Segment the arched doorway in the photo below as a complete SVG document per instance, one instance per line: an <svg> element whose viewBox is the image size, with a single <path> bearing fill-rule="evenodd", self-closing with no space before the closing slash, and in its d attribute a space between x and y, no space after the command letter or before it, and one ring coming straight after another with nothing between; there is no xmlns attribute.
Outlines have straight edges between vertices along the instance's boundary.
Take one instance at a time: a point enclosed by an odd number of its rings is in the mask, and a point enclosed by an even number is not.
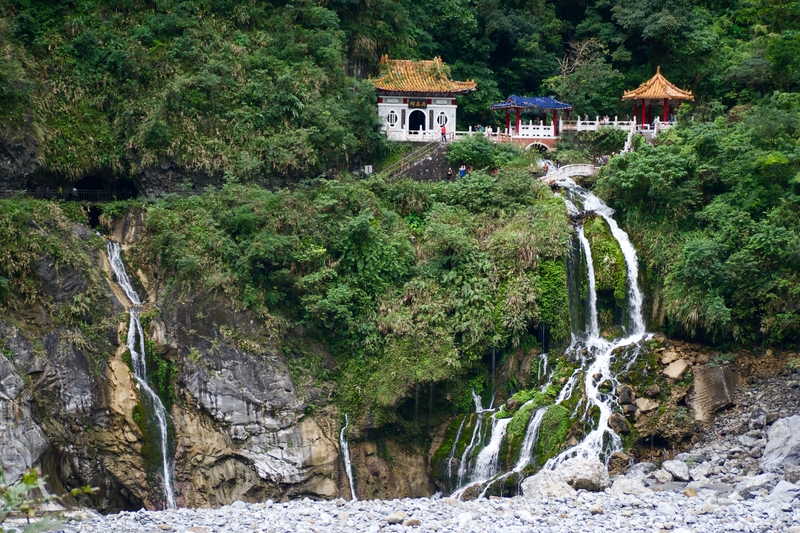
<svg viewBox="0 0 800 533"><path fill-rule="evenodd" d="M426 116L424 112L420 110L413 110L409 115L408 126L409 124L409 132L426 131Z"/></svg>

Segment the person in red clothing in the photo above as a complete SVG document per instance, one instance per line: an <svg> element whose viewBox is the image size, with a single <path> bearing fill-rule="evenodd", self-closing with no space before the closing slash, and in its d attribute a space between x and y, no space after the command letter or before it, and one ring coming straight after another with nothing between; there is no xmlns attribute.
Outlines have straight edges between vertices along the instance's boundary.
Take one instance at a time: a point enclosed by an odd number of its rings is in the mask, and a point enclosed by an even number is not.
<svg viewBox="0 0 800 533"><path fill-rule="evenodd" d="M441 126L441 130L442 142L447 142L446 127L444 124Z"/></svg>

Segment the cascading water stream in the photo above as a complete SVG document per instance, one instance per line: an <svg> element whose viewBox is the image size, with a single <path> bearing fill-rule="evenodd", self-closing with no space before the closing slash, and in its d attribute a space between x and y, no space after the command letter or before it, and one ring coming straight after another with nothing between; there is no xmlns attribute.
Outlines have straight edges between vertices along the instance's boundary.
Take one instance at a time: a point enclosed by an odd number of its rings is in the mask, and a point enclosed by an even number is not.
<svg viewBox="0 0 800 533"><path fill-rule="evenodd" d="M581 442L547 461L544 468L554 469L565 460L575 457L597 460L608 457L621 448L621 438L607 425L615 403L612 396L601 393L600 385L607 381L614 386L617 382L611 370L611 363L617 348L633 345L633 349L626 352L628 368L638 355L642 341L647 339L642 310L642 294L638 284L638 268L636 252L627 235L612 218L614 211L592 193L578 186L569 177L556 181L564 191L563 197L569 214L576 219L582 219L585 212L594 212L605 220L612 236L619 244L625 263L627 278L628 323L623 325L624 337L610 341L600 335L597 302L596 283L591 246L580 223L576 229L576 236L581 248L573 247L569 257L570 267L577 276L585 264L587 289L585 315L581 311L579 291L573 285L579 278L571 278L570 314L573 325L571 343L565 353L579 362L579 366L567 380L555 400L555 404L561 404L571 398L579 380L583 379L584 399L576 405L572 416L577 415L580 404L585 402L584 417L589 416L596 405L599 415L595 426ZM547 407L541 407L531 415L518 459L511 471L493 478L483 491L483 496L492 485L522 471L531 462ZM494 473L498 450L508 424L500 424L504 419L493 419L492 438L480 452L468 486L489 480ZM459 465L458 490L452 495L458 499L467 487L462 485L468 469L467 459L471 457L478 443L484 411L477 398L476 409L478 416L472 437ZM546 371L548 358L541 355L537 377L539 382Z"/></svg>
<svg viewBox="0 0 800 533"><path fill-rule="evenodd" d="M589 242L585 235L583 226L579 226L577 234L585 255L587 274L588 288L589 324L589 332L588 330L589 339L595 339L600 338L597 308L596 283L592 256Z"/></svg>
<svg viewBox="0 0 800 533"><path fill-rule="evenodd" d="M456 435L448 457L447 468L447 480L450 480L452 476L452 465L454 458L455 452L464 426L469 415L466 415L462 420L456 433Z"/></svg>
<svg viewBox="0 0 800 533"><path fill-rule="evenodd" d="M482 449L477 458L474 470L472 475L474 482L479 482L488 480L496 473L497 465L497 461L502 441L505 436L508 424L512 421L511 417L502 419L492 418L493 423L491 437L489 443Z"/></svg>
<svg viewBox="0 0 800 533"><path fill-rule="evenodd" d="M358 500L355 489L349 450L349 446L345 436L345 431L349 425L349 419L347 414L345 414L345 423L340 432L340 447L344 462L346 474L350 485L351 495L352 502Z"/></svg>
<svg viewBox="0 0 800 533"><path fill-rule="evenodd" d="M584 372L584 390L587 404L584 412L589 413L595 405L599 411L597 426L578 444L566 450L546 463L545 468L554 469L565 460L574 457L580 457L597 460L621 448L621 439L608 425L608 420L612 413L612 402L604 398L599 389L601 383L607 380L612 383L616 381L610 367L613 354L617 348L633 344L638 345L646 336L642 307L643 298L638 283L638 266L636 252L626 233L620 228L612 216L614 211L592 193L578 186L570 178L562 178L556 183L565 190L565 202L571 215L580 214L580 210L576 204L581 204L583 211L591 211L601 216L607 224L612 235L619 244L626 265L629 320L628 336L612 341L607 341L600 336L597 312L597 299L593 264L590 244L580 225L576 231L584 253L587 268L589 319L586 341L575 338L566 352L575 354L582 362L581 368L575 371L559 395L557 404L570 397L580 371ZM591 364L585 369L585 362L592 359L582 355L587 350L593 357ZM638 347L630 354L632 359L638 355Z"/></svg>
<svg viewBox="0 0 800 533"><path fill-rule="evenodd" d="M126 272L121 256L120 244L107 240L107 251L110 264L118 284L122 288L132 305L129 311L129 325L126 345L129 350L135 378L137 382L152 406L159 430L162 465L163 488L167 508L172 509L176 508L172 482L171 467L168 454L168 430L166 410L160 398L148 384L146 367L144 334L139 317L138 308L141 302Z"/></svg>

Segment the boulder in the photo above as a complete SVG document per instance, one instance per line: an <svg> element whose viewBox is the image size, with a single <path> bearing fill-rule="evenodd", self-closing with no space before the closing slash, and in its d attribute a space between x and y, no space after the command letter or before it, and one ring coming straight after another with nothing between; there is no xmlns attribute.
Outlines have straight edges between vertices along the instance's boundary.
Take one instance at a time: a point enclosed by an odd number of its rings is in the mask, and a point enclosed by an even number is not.
<svg viewBox="0 0 800 533"><path fill-rule="evenodd" d="M707 478L711 470L712 466L709 462L705 462L690 468L690 475L692 480L697 481Z"/></svg>
<svg viewBox="0 0 800 533"><path fill-rule="evenodd" d="M775 473L766 473L759 475L746 477L735 486L735 491L745 499L752 499L762 491L770 491L778 484L779 478Z"/></svg>
<svg viewBox="0 0 800 533"><path fill-rule="evenodd" d="M638 495L651 492L643 483L640 479L627 477L619 477L614 482L611 488L611 492L616 495Z"/></svg>
<svg viewBox="0 0 800 533"><path fill-rule="evenodd" d="M786 465L800 465L800 416L794 416L777 420L770 427L767 433L767 444L760 462L761 469L765 472L781 472Z"/></svg>
<svg viewBox="0 0 800 533"><path fill-rule="evenodd" d="M679 356L677 352L670 350L663 352L661 361L665 366L670 364L679 358Z"/></svg>
<svg viewBox="0 0 800 533"><path fill-rule="evenodd" d="M600 491L611 485L607 470L604 464L598 461L576 457L568 460L561 464L556 470L557 475L559 475L563 481L577 490L582 489L595 492Z"/></svg>
<svg viewBox="0 0 800 533"><path fill-rule="evenodd" d="M651 412L659 407L659 402L646 398L640 398L635 399L634 403L639 411L643 413Z"/></svg>
<svg viewBox="0 0 800 533"><path fill-rule="evenodd" d="M737 380L736 375L732 370L724 367L714 367L696 366L693 371L693 379L694 397L692 405L695 411L695 419L699 422L711 422L713 414L717 410L732 406L735 402L734 395Z"/></svg>
<svg viewBox="0 0 800 533"><path fill-rule="evenodd" d="M680 359L673 362L663 370L664 375L671 379L678 380L682 378L684 374L689 368L688 364L684 359Z"/></svg>
<svg viewBox="0 0 800 533"><path fill-rule="evenodd" d="M658 483L663 484L668 483L673 481L673 476L667 471L663 469L659 469L652 473L651 475Z"/></svg>
<svg viewBox="0 0 800 533"><path fill-rule="evenodd" d="M548 470L542 470L533 476L526 478L521 485L523 496L529 499L548 499L568 497L575 494L576 491L552 472Z"/></svg>
<svg viewBox="0 0 800 533"><path fill-rule="evenodd" d="M660 386L656 384L652 384L652 385L648 387L645 391L644 395L650 398L654 398L660 394L661 392L661 388Z"/></svg>
<svg viewBox="0 0 800 533"><path fill-rule="evenodd" d="M609 418L608 423L609 427L614 431L619 434L626 434L630 432L630 427L628 423L624 416L618 413L613 413Z"/></svg>
<svg viewBox="0 0 800 533"><path fill-rule="evenodd" d="M622 385L617 388L618 398L618 402L621 404L629 404L633 403L634 398L634 394L632 388L627 385Z"/></svg>
<svg viewBox="0 0 800 533"><path fill-rule="evenodd" d="M630 455L619 451L614 453L609 457L608 467L609 475L617 475L625 473L633 462L633 457Z"/></svg>
<svg viewBox="0 0 800 533"><path fill-rule="evenodd" d="M677 481L690 481L690 474L688 466L684 462L675 460L669 460L662 463L662 468L671 474Z"/></svg>
<svg viewBox="0 0 800 533"><path fill-rule="evenodd" d="M790 503L800 495L800 486L783 480L781 480L767 497L767 500L777 503Z"/></svg>
<svg viewBox="0 0 800 533"><path fill-rule="evenodd" d="M404 512L395 512L388 515L385 519L388 524L399 524L403 522L407 516Z"/></svg>
<svg viewBox="0 0 800 533"><path fill-rule="evenodd" d="M642 478L646 476L652 472L656 470L656 466L652 463L648 462L640 462L642 463L637 463L630 467L627 472L628 477L632 477Z"/></svg>

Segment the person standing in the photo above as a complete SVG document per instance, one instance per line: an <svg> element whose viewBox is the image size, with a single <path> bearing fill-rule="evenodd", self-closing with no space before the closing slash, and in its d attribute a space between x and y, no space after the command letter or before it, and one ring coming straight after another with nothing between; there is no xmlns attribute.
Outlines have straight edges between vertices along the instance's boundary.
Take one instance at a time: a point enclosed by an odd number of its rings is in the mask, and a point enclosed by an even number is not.
<svg viewBox="0 0 800 533"><path fill-rule="evenodd" d="M463 165L461 165L459 169L459 177L462 178L466 175L466 167Z"/></svg>
<svg viewBox="0 0 800 533"><path fill-rule="evenodd" d="M446 142L447 140L447 136L446 125L444 124L442 124L441 129L441 133L442 139L441 137L442 142Z"/></svg>
<svg viewBox="0 0 800 533"><path fill-rule="evenodd" d="M448 181L452 181L453 179L453 173L452 168L448 168L447 175L447 179Z"/></svg>

